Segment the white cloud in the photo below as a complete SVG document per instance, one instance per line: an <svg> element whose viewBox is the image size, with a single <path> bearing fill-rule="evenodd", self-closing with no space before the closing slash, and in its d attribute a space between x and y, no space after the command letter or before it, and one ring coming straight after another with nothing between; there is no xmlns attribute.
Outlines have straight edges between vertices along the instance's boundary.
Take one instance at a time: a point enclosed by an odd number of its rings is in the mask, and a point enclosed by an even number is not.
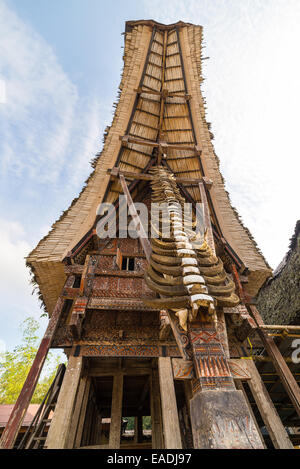
<svg viewBox="0 0 300 469"><path fill-rule="evenodd" d="M300 39L300 1L292 0L144 0L144 5L149 16L163 23L171 23L181 20L204 26L204 56L209 56L210 60L204 62L203 73L206 79L202 87L207 103L207 120L212 122L212 131L215 136L214 145L221 162L221 167L233 203L256 239L263 252L274 268L285 254L299 214L299 148L300 64L298 60Z"/></svg>
<svg viewBox="0 0 300 469"><path fill-rule="evenodd" d="M13 222L2 219L0 219L0 256L1 260L0 281L0 288L1 294L5 294L6 297L13 297L17 294L21 296L24 292L28 293L29 289L27 287L30 279L28 270L25 266L25 257L30 251L31 247L25 239L25 232L22 226L19 222Z"/></svg>
<svg viewBox="0 0 300 469"><path fill-rule="evenodd" d="M0 217L0 256L1 260L0 279L1 312L0 335L0 349L3 344L10 350L21 340L21 332L20 325L27 317L33 317L39 321L41 327L39 331L40 336L42 335L48 322L46 318L41 318L42 310L36 295L32 295L33 287L31 283L30 273L25 264L25 258L33 247L26 240L26 233L21 223L17 221L9 221Z"/></svg>
<svg viewBox="0 0 300 469"><path fill-rule="evenodd" d="M49 44L10 9L4 1L0 0L0 75L6 86L6 103L0 106L0 125L1 139L0 143L1 159L0 167L2 177L14 177L25 178L33 181L38 179L39 183L55 184L66 170L72 168L71 177L77 180L79 173L84 179L90 169L87 163L99 148L100 144L99 136L100 118L100 103L96 100L87 101L87 98L80 96L76 87L62 68ZM82 175L83 166L81 160L86 164ZM72 182L68 177L68 184Z"/></svg>
<svg viewBox="0 0 300 469"><path fill-rule="evenodd" d="M0 274L1 316L0 338L13 345L19 333L18 326L27 316L33 316L38 319L41 313L37 296L31 295L30 274L25 265L25 258L34 246L35 242L49 230L48 223L55 221L44 216L49 210L41 205L44 187L53 207L55 198L57 206L76 195L91 169L88 162L101 147L100 132L103 119L102 107L98 99L81 95L72 81L62 68L49 44L18 16L4 1L0 0L0 78L5 84L5 102L0 104L0 180L1 188L6 190L6 199L2 205L2 213L0 217L0 253L1 265ZM45 319L40 321L45 328ZM60 211L67 207L61 206Z"/></svg>

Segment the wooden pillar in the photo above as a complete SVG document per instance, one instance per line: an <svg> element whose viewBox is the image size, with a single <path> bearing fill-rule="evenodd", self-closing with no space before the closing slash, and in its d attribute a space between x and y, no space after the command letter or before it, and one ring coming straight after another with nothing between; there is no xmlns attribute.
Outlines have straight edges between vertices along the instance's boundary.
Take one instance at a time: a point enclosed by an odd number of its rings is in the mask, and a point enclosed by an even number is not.
<svg viewBox="0 0 300 469"><path fill-rule="evenodd" d="M234 390L214 390L196 392L190 402L191 421L192 427L194 446L195 449L263 449L263 445L252 418L247 404L244 398L242 391Z"/></svg>
<svg viewBox="0 0 300 469"><path fill-rule="evenodd" d="M250 403L246 392L242 381L240 380L235 380L235 384L238 390L242 391L245 400L248 406L249 410L250 413L256 428L261 440L262 444L264 447L264 449L267 449L264 439L259 426L256 419Z"/></svg>
<svg viewBox="0 0 300 469"><path fill-rule="evenodd" d="M68 438L70 425L75 402L82 369L83 358L71 356L69 360L64 378L57 402L45 445L49 449L62 449L67 447Z"/></svg>
<svg viewBox="0 0 300 469"><path fill-rule="evenodd" d="M161 394L163 425L165 448L168 449L181 449L182 445L178 414L174 383L172 366L170 357L159 357L158 362L159 374L159 378Z"/></svg>
<svg viewBox="0 0 300 469"><path fill-rule="evenodd" d="M148 261L150 260L151 250L151 246L149 240L136 209L132 199L124 177L121 173L119 176L121 185L125 196L127 201L128 208L136 229L141 244L145 253L146 257Z"/></svg>
<svg viewBox="0 0 300 469"><path fill-rule="evenodd" d="M203 205L204 213L204 225L207 231L207 242L210 247L212 250L213 255L215 255L215 249L214 240L211 222L209 205L208 202L207 198L205 185L203 181L202 180L199 184L200 195L201 197L201 201Z"/></svg>
<svg viewBox="0 0 300 469"><path fill-rule="evenodd" d="M80 380L76 400L74 411L72 417L70 428L68 434L68 438L66 447L69 449L76 447L75 444L76 437L78 432L80 432L80 439L82 433L79 428L79 427L83 426L85 413L84 405L87 401L86 392L88 395L90 386L89 387L90 380L87 376L83 376ZM80 416L84 413L83 417Z"/></svg>
<svg viewBox="0 0 300 469"><path fill-rule="evenodd" d="M140 414L139 416L136 416L134 422L134 442L137 443L141 443L143 439L143 418Z"/></svg>
<svg viewBox="0 0 300 469"><path fill-rule="evenodd" d="M191 380L184 380L183 384L184 386L185 399L189 416L190 418L190 401L192 397L193 397Z"/></svg>
<svg viewBox="0 0 300 469"><path fill-rule="evenodd" d="M300 389L292 373L284 359L280 351L274 341L272 337L270 337L266 331L258 327L257 331L267 352L271 359L284 387L292 402L299 417L300 417ZM263 326L264 323L260 314L255 306L251 305L250 308L254 318L259 326Z"/></svg>
<svg viewBox="0 0 300 469"><path fill-rule="evenodd" d="M111 412L111 418L109 440L109 449L120 449L121 429L122 408L123 392L123 374L119 373L114 376L113 385L112 403Z"/></svg>
<svg viewBox="0 0 300 469"><path fill-rule="evenodd" d="M135 444L139 442L138 424L138 418L136 415L134 418L134 442Z"/></svg>
<svg viewBox="0 0 300 469"><path fill-rule="evenodd" d="M284 427L272 401L256 367L255 363L251 360L244 360L248 363L245 364L251 377L248 383L258 408L262 418L265 424L273 444L276 449L293 449L293 446Z"/></svg>
<svg viewBox="0 0 300 469"><path fill-rule="evenodd" d="M79 448L81 445L81 443L83 432L85 420L87 408L90 392L91 382L91 378L87 377L85 384L84 394L83 396L82 403L79 416L74 443L74 448Z"/></svg>
<svg viewBox="0 0 300 469"><path fill-rule="evenodd" d="M92 423L93 417L94 408L93 397L93 393L91 388L90 390L87 405L85 416L84 423L82 431L82 435L80 447L86 447L91 446Z"/></svg>
<svg viewBox="0 0 300 469"><path fill-rule="evenodd" d="M158 370L152 370L151 381L151 395L150 399L151 409L151 415L152 437L152 449L164 449L163 437L162 422L161 405L161 401L159 383Z"/></svg>

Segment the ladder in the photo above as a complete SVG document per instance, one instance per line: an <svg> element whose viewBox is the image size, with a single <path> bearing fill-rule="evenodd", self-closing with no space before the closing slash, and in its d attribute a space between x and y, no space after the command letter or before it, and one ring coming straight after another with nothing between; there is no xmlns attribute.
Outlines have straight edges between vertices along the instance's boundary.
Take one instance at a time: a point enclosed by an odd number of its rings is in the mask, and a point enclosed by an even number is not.
<svg viewBox="0 0 300 469"><path fill-rule="evenodd" d="M52 410L53 412L56 405L59 392L63 379L66 368L64 364L60 364L55 377L44 398L31 423L18 446L17 449L43 449L47 436L47 432L51 419L49 416Z"/></svg>

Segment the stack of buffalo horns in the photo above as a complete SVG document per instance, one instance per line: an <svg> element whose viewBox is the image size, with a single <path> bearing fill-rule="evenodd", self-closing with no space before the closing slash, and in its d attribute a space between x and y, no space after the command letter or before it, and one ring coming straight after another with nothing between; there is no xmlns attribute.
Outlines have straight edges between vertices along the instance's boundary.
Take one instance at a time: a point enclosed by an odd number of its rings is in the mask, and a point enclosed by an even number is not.
<svg viewBox="0 0 300 469"><path fill-rule="evenodd" d="M153 192L152 201L163 205L170 224L167 235L161 227L165 220L160 211L157 220L153 214L151 219L152 231L157 237L151 237L152 252L149 265L145 275L145 280L149 288L160 295L160 298L142 298L146 305L159 309L169 309L175 311L182 329L187 330L187 323L195 320L199 314L209 320L215 320L215 306L225 306L229 307L236 306L239 302L238 296L234 293L235 287L234 283L226 273L221 260L213 254L205 239L201 238L193 229L195 223L191 216L190 223L182 220L183 207L185 202L178 189L174 175L163 167L159 166L151 169L153 178L151 183Z"/></svg>

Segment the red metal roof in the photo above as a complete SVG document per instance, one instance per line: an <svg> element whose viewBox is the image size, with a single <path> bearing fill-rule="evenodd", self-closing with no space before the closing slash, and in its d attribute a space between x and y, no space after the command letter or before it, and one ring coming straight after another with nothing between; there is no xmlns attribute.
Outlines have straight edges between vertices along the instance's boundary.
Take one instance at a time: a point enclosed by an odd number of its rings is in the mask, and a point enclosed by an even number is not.
<svg viewBox="0 0 300 469"><path fill-rule="evenodd" d="M0 428L5 427L14 406L14 404L8 404L4 405L0 405ZM26 413L22 426L29 426L33 418L39 407L39 404L30 404Z"/></svg>

